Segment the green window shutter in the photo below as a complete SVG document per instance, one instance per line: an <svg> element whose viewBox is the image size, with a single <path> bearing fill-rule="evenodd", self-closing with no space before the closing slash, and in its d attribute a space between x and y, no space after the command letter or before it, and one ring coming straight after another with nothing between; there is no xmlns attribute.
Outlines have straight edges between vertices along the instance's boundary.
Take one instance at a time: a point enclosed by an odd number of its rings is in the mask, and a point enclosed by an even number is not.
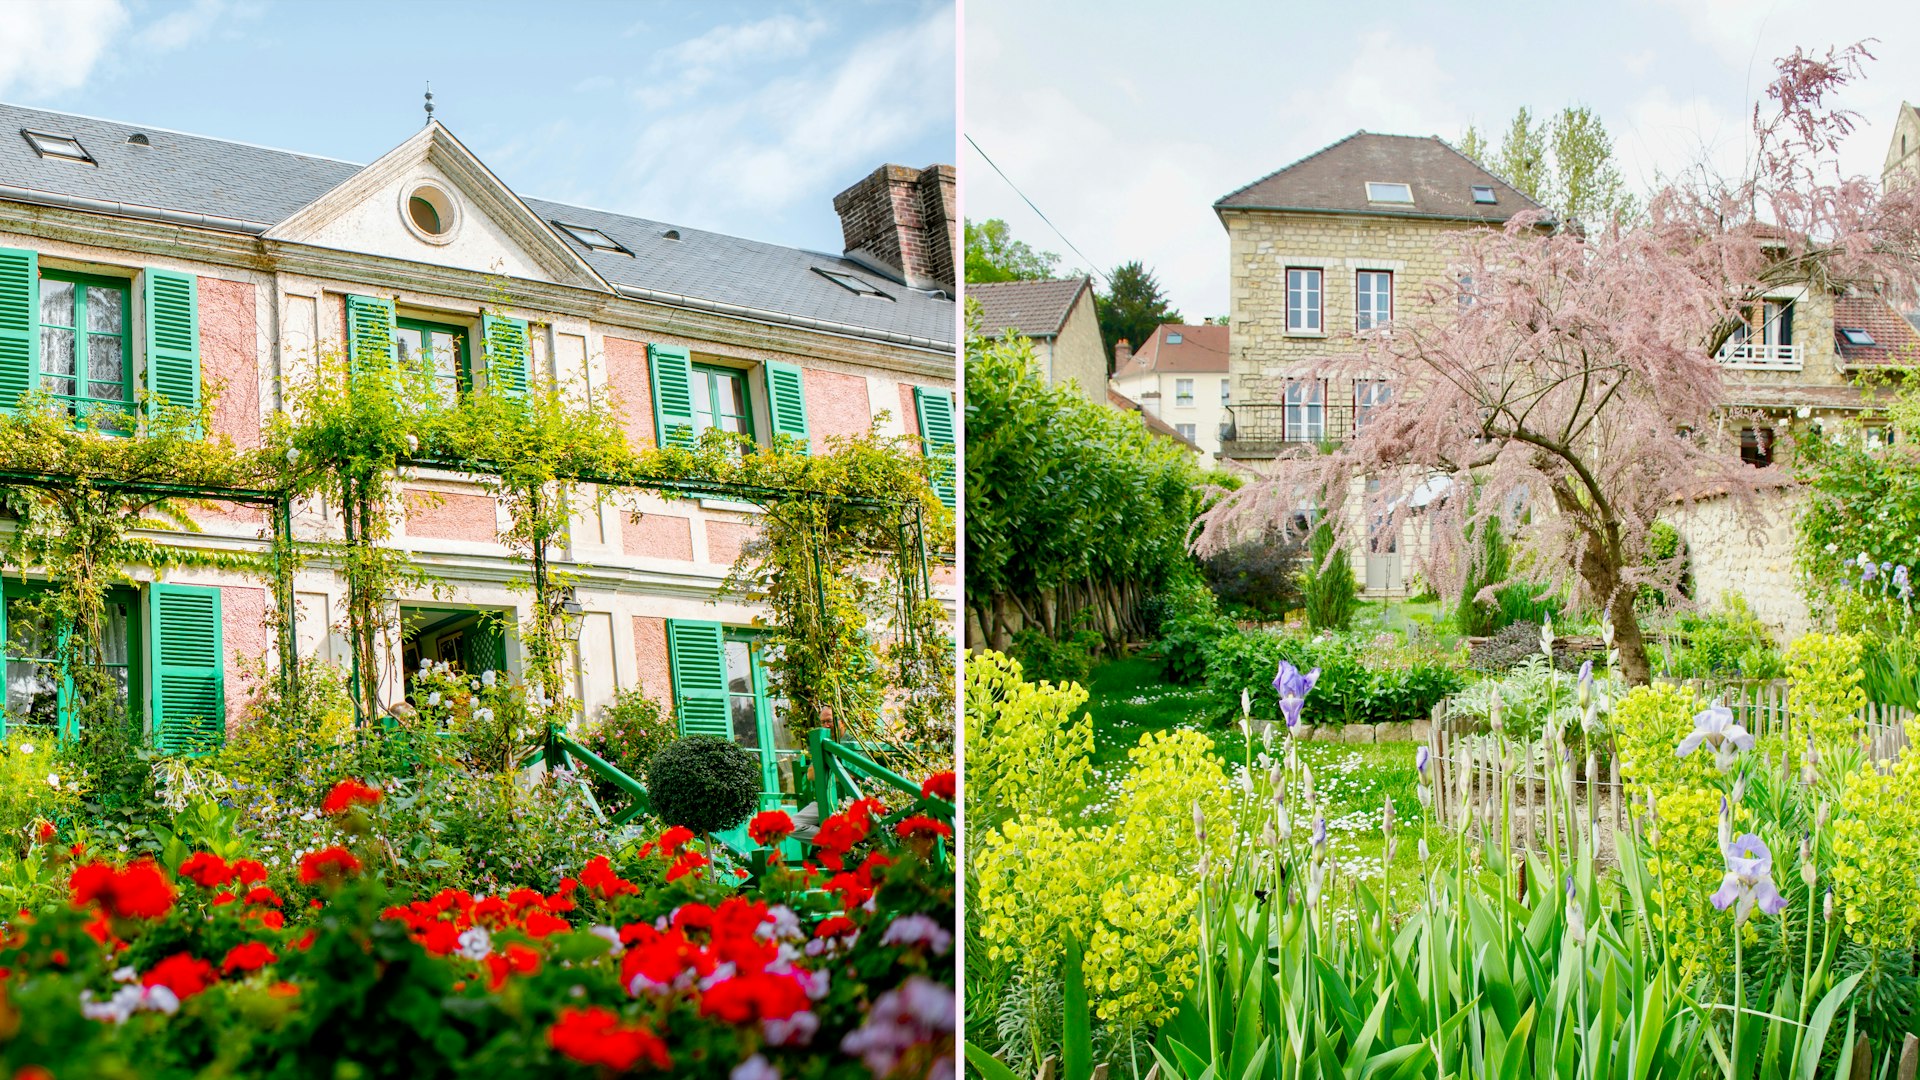
<svg viewBox="0 0 1920 1080"><path fill-rule="evenodd" d="M667 626L675 705L681 735L703 734L731 738L723 630L718 622L669 620Z"/></svg>
<svg viewBox="0 0 1920 1080"><path fill-rule="evenodd" d="M197 304L197 279L192 275L151 268L144 273L146 381L149 394L164 398L168 406L196 410L201 404L201 374Z"/></svg>
<svg viewBox="0 0 1920 1080"><path fill-rule="evenodd" d="M511 397L524 397L528 392L531 376L530 367L531 361L527 321L483 315L482 336L485 344L489 385L496 393Z"/></svg>
<svg viewBox="0 0 1920 1080"><path fill-rule="evenodd" d="M395 314L392 300L348 294L346 298L346 329L350 366L356 371L368 367L390 368L395 362L394 325Z"/></svg>
<svg viewBox="0 0 1920 1080"><path fill-rule="evenodd" d="M766 390L771 414L771 431L776 441L782 434L799 441L802 454L808 452L810 438L804 387L803 369L796 365L769 360L765 365Z"/></svg>
<svg viewBox="0 0 1920 1080"><path fill-rule="evenodd" d="M216 587L185 586L156 583L150 587L149 616L152 663L151 694L153 730L157 747L165 753L200 752L223 743L225 732L224 669L220 590Z"/></svg>
<svg viewBox="0 0 1920 1080"><path fill-rule="evenodd" d="M956 438L952 395L945 391L916 386L914 393L917 417L925 454L939 462L934 472L933 487L944 505L952 509L956 504L956 482L954 460Z"/></svg>
<svg viewBox="0 0 1920 1080"><path fill-rule="evenodd" d="M689 352L685 348L651 345L649 349L650 369L657 446L664 448L670 446L690 449L696 444L692 392L692 372Z"/></svg>
<svg viewBox="0 0 1920 1080"><path fill-rule="evenodd" d="M37 252L28 250L0 248L0 409L10 413L17 410L21 396L33 390L39 342L38 323L39 313Z"/></svg>

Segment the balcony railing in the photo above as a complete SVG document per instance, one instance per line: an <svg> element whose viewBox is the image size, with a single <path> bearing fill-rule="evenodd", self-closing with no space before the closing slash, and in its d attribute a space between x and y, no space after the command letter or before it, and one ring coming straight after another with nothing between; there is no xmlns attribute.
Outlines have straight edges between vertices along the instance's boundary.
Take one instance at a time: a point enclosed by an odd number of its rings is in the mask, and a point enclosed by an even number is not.
<svg viewBox="0 0 1920 1080"><path fill-rule="evenodd" d="M1718 356L1719 363L1725 368L1748 370L1800 371L1803 366L1802 347L1798 345L1784 345L1750 341L1723 344Z"/></svg>
<svg viewBox="0 0 1920 1080"><path fill-rule="evenodd" d="M1244 458L1271 457L1321 444L1343 442L1353 437L1357 423L1364 423L1364 413L1357 414L1354 404L1344 403L1313 405L1277 403L1242 403L1227 406L1227 423L1222 440L1222 456Z"/></svg>

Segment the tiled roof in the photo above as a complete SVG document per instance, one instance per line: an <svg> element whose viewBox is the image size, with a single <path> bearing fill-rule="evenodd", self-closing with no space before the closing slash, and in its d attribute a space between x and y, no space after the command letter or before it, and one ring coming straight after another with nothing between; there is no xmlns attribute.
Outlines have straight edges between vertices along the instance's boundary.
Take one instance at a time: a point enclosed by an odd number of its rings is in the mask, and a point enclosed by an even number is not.
<svg viewBox="0 0 1920 1080"><path fill-rule="evenodd" d="M1360 131L1225 196L1215 203L1216 210L1241 208L1463 219L1499 223L1523 211L1541 211L1541 206L1437 137L1386 135ZM1412 203L1383 202L1370 199L1367 183L1406 184L1411 188ZM1473 186L1492 187L1494 203L1474 201Z"/></svg>
<svg viewBox="0 0 1920 1080"><path fill-rule="evenodd" d="M1159 417L1145 411L1138 403L1109 387L1108 392L1108 402L1111 407L1136 413L1150 431L1157 435L1171 439L1196 452L1205 453L1198 445L1180 434L1176 428Z"/></svg>
<svg viewBox="0 0 1920 1080"><path fill-rule="evenodd" d="M1165 324L1158 327L1126 363L1115 368L1114 378L1151 372L1226 373L1229 369L1229 327L1209 324L1193 325ZM1177 342L1170 340L1174 336L1180 338Z"/></svg>
<svg viewBox="0 0 1920 1080"><path fill-rule="evenodd" d="M1073 278L968 284L964 287L966 297L979 302L981 310L980 331L990 337L1011 330L1031 339L1053 338L1061 331L1075 303L1083 292L1091 289L1090 278Z"/></svg>
<svg viewBox="0 0 1920 1080"><path fill-rule="evenodd" d="M1845 410L1862 410L1885 407L1885 395L1876 390L1847 385L1774 383L1737 383L1729 381L1723 384L1724 405L1735 408L1797 408L1804 407Z"/></svg>
<svg viewBox="0 0 1920 1080"><path fill-rule="evenodd" d="M0 103L0 199L61 205L76 199L160 210L211 228L256 233L285 219L358 172L363 166L333 159L137 125ZM955 339L953 299L912 290L838 255L806 251L619 214L522 197L540 217L596 228L633 251L633 257L588 249L563 230L555 231L613 285L942 343ZM97 164L39 157L21 130L73 136ZM891 299L861 295L813 271L817 268L852 275L877 287ZM128 137L145 133L150 145L129 145ZM680 239L670 241L661 234L675 227Z"/></svg>
<svg viewBox="0 0 1920 1080"><path fill-rule="evenodd" d="M1834 300L1834 319L1836 346L1846 366L1920 366L1920 331L1881 297L1867 295L1840 296ZM1854 344L1844 332L1849 329L1863 330L1873 339L1873 345Z"/></svg>

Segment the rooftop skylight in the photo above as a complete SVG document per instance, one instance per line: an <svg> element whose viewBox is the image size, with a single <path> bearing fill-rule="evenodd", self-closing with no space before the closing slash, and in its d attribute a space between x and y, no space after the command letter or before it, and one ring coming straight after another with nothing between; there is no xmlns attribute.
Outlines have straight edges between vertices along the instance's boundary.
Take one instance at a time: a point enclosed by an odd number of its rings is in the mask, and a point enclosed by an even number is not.
<svg viewBox="0 0 1920 1080"><path fill-rule="evenodd" d="M1868 331L1862 328L1848 327L1840 327L1840 333L1848 343L1857 346L1874 346L1878 344Z"/></svg>
<svg viewBox="0 0 1920 1080"><path fill-rule="evenodd" d="M631 251L601 231L590 227L565 223L557 220L552 222L555 226L583 245L593 250L614 252L632 256Z"/></svg>
<svg viewBox="0 0 1920 1080"><path fill-rule="evenodd" d="M1181 344L1183 341L1183 335L1179 332L1169 332L1166 339L1168 344Z"/></svg>
<svg viewBox="0 0 1920 1080"><path fill-rule="evenodd" d="M1367 199L1371 202L1410 204L1414 201L1409 183L1378 182L1366 182Z"/></svg>
<svg viewBox="0 0 1920 1080"><path fill-rule="evenodd" d="M1494 204L1498 202L1495 188L1490 185L1472 185L1471 190L1473 202L1477 204Z"/></svg>
<svg viewBox="0 0 1920 1080"><path fill-rule="evenodd" d="M56 158L94 164L94 160L74 137L22 129L21 134L42 158Z"/></svg>
<svg viewBox="0 0 1920 1080"><path fill-rule="evenodd" d="M858 295L873 296L891 300L891 296L864 280L852 274L815 267L814 272L842 287Z"/></svg>

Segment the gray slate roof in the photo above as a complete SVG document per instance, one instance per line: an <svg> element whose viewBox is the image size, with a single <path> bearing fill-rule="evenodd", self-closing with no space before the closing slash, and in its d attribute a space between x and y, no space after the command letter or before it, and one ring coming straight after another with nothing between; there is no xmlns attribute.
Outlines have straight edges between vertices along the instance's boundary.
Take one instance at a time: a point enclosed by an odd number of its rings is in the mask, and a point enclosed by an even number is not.
<svg viewBox="0 0 1920 1080"><path fill-rule="evenodd" d="M0 103L0 186L221 219L203 222L209 227L258 232L289 217L359 171L361 164L119 122ZM840 255L808 251L522 196L540 217L598 229L634 252L633 256L587 249L562 230L558 234L612 284L946 343L954 341L954 302L950 298L914 291ZM24 129L76 137L98 166L39 156L20 132ZM873 285L892 299L859 295L812 271L816 268L852 275ZM144 148L126 143L133 133L145 133L153 144ZM0 198L35 201L30 194L0 191ZM667 240L661 234L675 227L681 239Z"/></svg>
<svg viewBox="0 0 1920 1080"><path fill-rule="evenodd" d="M1081 293L1091 288L1090 278L1068 278L969 284L965 286L968 299L979 301L981 309L980 332L994 338L1010 330L1032 339L1052 338L1058 335Z"/></svg>
<svg viewBox="0 0 1920 1080"><path fill-rule="evenodd" d="M1263 209L1469 219L1496 224L1524 211L1542 210L1541 206L1437 137L1386 135L1361 131L1220 198L1215 209ZM1412 187L1412 204L1369 202L1367 182L1404 183ZM1475 185L1493 186L1497 202L1490 204L1473 202L1471 187Z"/></svg>

